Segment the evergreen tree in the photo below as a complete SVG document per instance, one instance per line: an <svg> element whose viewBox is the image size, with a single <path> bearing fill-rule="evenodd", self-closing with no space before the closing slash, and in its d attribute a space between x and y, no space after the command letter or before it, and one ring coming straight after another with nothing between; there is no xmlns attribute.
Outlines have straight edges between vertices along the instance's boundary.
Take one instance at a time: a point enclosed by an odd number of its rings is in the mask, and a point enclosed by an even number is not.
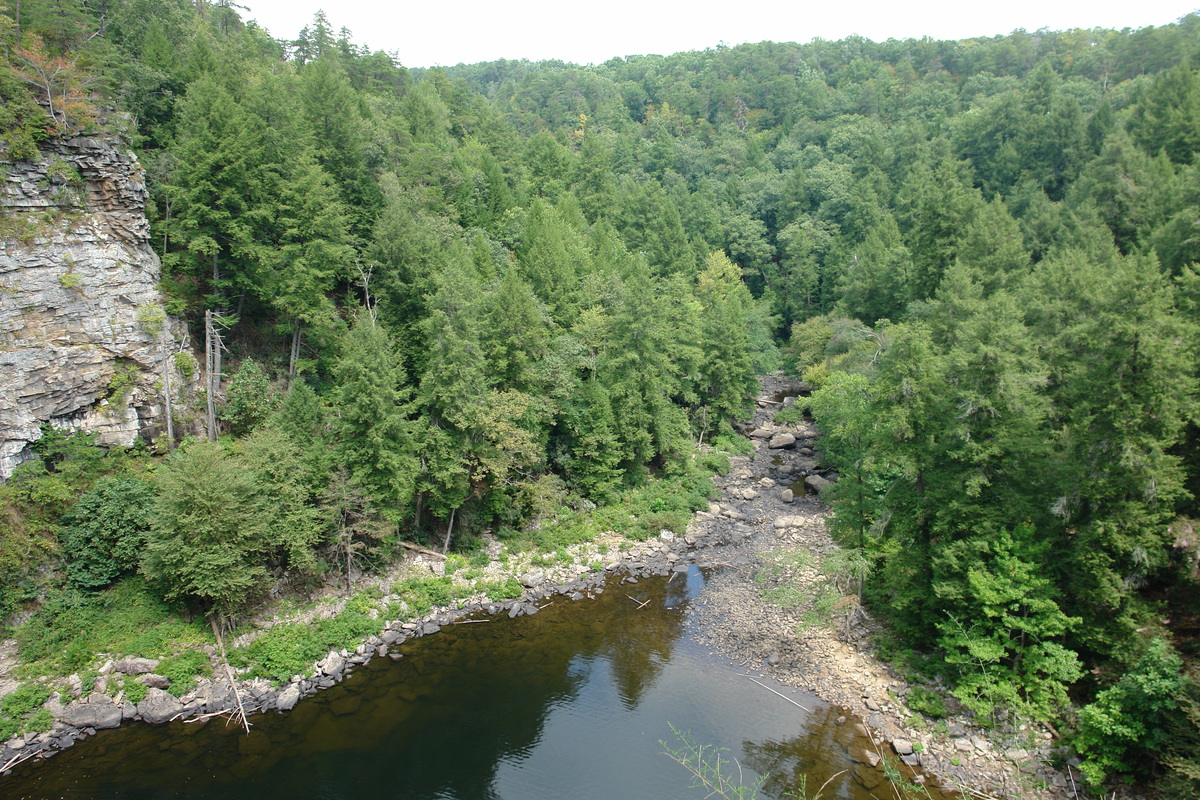
<svg viewBox="0 0 1200 800"><path fill-rule="evenodd" d="M385 517L395 524L407 516L413 495L418 465L416 452L417 435L412 422L413 413L411 391L406 385L406 374L389 335L368 313L363 313L343 338L341 355L334 368L338 383L338 430L341 436L337 451L355 479L364 487Z"/></svg>

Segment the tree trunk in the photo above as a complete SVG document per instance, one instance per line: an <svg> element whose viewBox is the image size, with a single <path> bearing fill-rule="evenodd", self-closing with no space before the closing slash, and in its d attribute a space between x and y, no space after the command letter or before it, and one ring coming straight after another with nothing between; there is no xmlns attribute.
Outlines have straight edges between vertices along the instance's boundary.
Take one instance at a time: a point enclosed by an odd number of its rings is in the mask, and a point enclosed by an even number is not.
<svg viewBox="0 0 1200 800"><path fill-rule="evenodd" d="M229 665L225 647L219 628L214 617L210 617L210 624L217 641L226 675L229 681L231 690L237 703L241 720L246 732L249 733L250 727L245 709L242 703L235 678Z"/></svg>
<svg viewBox="0 0 1200 800"><path fill-rule="evenodd" d="M296 376L296 363L299 357L302 333L301 321L297 318L295 321L292 339L289 366L289 387L291 382Z"/></svg>
<svg viewBox="0 0 1200 800"><path fill-rule="evenodd" d="M209 441L216 442L215 396L213 375L215 371L213 339L214 335L211 310L206 310L205 317L205 326L206 390L207 412L206 421Z"/></svg>
<svg viewBox="0 0 1200 800"><path fill-rule="evenodd" d="M448 548L451 541L454 522L456 511L458 509L453 509L450 516L446 535L443 546L442 552L444 556L448 552Z"/></svg>
<svg viewBox="0 0 1200 800"><path fill-rule="evenodd" d="M174 434L172 400L170 374L170 358L169 354L164 357L164 364L163 368L164 378L164 401L166 417L168 444L168 450L172 452L175 448L175 438Z"/></svg>

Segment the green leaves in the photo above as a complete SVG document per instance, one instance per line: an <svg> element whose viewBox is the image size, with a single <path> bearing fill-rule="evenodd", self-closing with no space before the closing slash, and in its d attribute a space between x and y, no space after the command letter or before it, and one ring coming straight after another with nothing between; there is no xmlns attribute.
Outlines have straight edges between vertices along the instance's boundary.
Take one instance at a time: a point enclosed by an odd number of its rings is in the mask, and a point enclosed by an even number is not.
<svg viewBox="0 0 1200 800"><path fill-rule="evenodd" d="M166 598L198 603L204 610L219 617L229 617L244 606L255 593L263 588L267 576L263 557L269 549L270 523L259 514L259 488L251 471L231 457L218 444L196 443L173 454L157 473L158 495L155 501L142 564L142 572L159 586Z"/></svg>
<svg viewBox="0 0 1200 800"><path fill-rule="evenodd" d="M67 559L67 571L72 583L82 588L94 589L106 586L122 576L135 572L138 568L146 530L150 522L149 514L154 492L145 482L130 476L117 476L102 479L74 505L62 519L62 528L59 536L63 552Z"/></svg>
<svg viewBox="0 0 1200 800"><path fill-rule="evenodd" d="M1113 685L1099 693L1095 701L1080 710L1079 731L1073 745L1085 757L1081 767L1090 784L1098 785L1114 774L1144 776L1148 764L1170 741L1169 724L1178 709L1177 695L1183 691L1183 679L1180 673L1181 659L1166 641L1157 638L1152 640L1134 666Z"/></svg>

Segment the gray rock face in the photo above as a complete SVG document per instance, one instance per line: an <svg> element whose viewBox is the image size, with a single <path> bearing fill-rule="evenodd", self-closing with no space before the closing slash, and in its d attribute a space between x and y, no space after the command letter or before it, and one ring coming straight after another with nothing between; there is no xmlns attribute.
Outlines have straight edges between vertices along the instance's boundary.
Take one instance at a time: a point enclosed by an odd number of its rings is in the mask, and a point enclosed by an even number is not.
<svg viewBox="0 0 1200 800"><path fill-rule="evenodd" d="M60 720L76 728L82 728L89 727L98 730L118 727L122 720L122 713L120 708L107 696L100 694L93 694L84 699L72 702L63 709Z"/></svg>
<svg viewBox="0 0 1200 800"><path fill-rule="evenodd" d="M146 686L151 688L166 689L170 686L170 681L166 676L150 673L139 676L138 680Z"/></svg>
<svg viewBox="0 0 1200 800"><path fill-rule="evenodd" d="M137 710L140 717L146 722L152 724L161 724L167 722L182 711L183 707L179 700L167 692L156 688L150 688L145 698L137 704Z"/></svg>
<svg viewBox="0 0 1200 800"><path fill-rule="evenodd" d="M0 186L0 213L19 221L21 236L0 240L0 481L27 456L27 446L39 438L42 423L94 432L102 445L130 446L138 435L157 436L165 413L161 391L155 387L168 363L176 392L186 383L170 357L186 329L165 315L159 290L160 264L149 244L149 226L144 213L147 192L142 169L114 137L55 138L44 143L38 161L3 164L5 177ZM132 387L110 397L110 384L118 371L132 373Z"/></svg>

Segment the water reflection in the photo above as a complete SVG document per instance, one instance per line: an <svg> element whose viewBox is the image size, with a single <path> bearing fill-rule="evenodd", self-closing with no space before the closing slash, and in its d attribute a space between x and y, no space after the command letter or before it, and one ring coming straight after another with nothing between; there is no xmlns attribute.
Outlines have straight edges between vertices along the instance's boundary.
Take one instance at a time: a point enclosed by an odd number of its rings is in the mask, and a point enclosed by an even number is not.
<svg viewBox="0 0 1200 800"><path fill-rule="evenodd" d="M38 768L25 767L0 783L2 796L38 798L255 798L349 798L369 794L404 799L604 800L643 796L666 800L698 797L682 768L661 754L660 740L669 739L671 722L703 743L745 743L746 764L771 775L774 794L794 786L795 776L807 771L811 787L849 764L833 711L801 696L802 703L818 710L807 716L739 674L684 636L683 610L704 579L694 568L673 578L610 586L598 600L574 603L562 597L533 617L449 626L438 635L406 643L401 662L377 659L335 688L302 703L291 714L258 716L249 736L219 720L151 728L140 725L100 733ZM838 797L869 798L853 780L840 785Z"/></svg>

